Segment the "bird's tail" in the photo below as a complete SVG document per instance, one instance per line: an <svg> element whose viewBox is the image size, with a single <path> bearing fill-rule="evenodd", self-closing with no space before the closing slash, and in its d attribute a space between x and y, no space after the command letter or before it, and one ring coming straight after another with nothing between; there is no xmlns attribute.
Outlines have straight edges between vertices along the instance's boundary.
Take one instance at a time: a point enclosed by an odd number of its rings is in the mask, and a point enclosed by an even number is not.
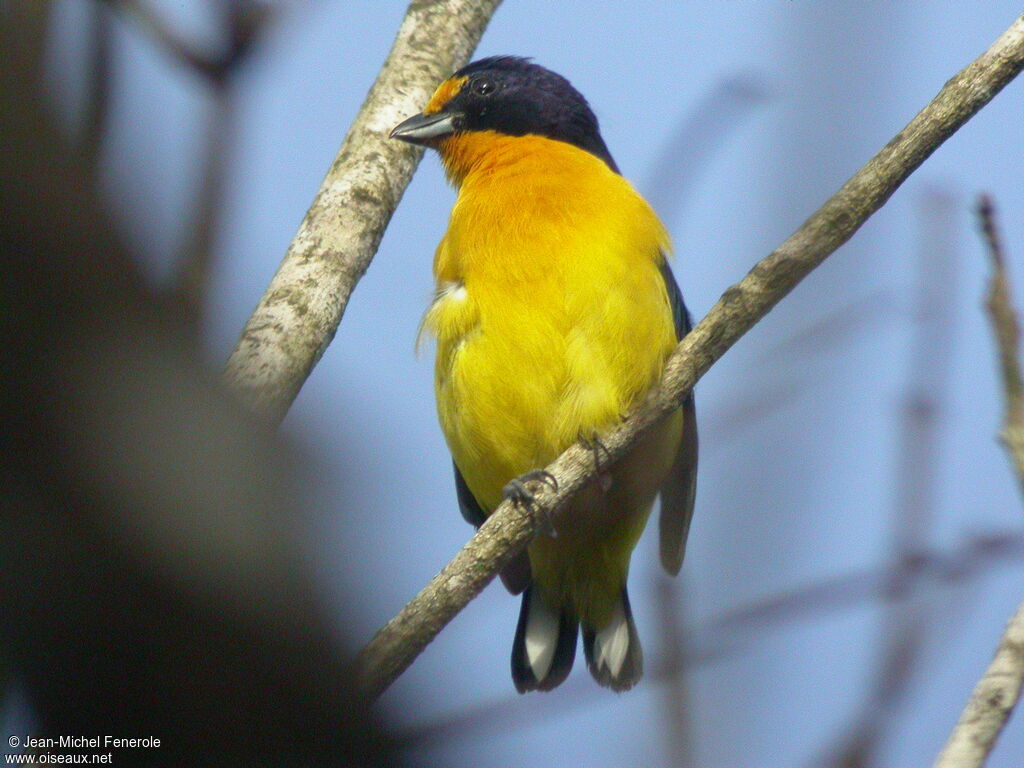
<svg viewBox="0 0 1024 768"><path fill-rule="evenodd" d="M562 683L568 675L574 663L578 631L578 622L572 610L567 606L556 609L547 605L534 585L530 585L523 594L521 610L514 641L511 661L512 677L517 690L521 693L533 690L549 691Z"/></svg>
<svg viewBox="0 0 1024 768"><path fill-rule="evenodd" d="M609 621L599 630L584 624L582 631L585 656L592 675L599 684L619 692L630 689L642 677L643 663L642 650L631 611L627 590L623 584L620 600L616 603Z"/></svg>

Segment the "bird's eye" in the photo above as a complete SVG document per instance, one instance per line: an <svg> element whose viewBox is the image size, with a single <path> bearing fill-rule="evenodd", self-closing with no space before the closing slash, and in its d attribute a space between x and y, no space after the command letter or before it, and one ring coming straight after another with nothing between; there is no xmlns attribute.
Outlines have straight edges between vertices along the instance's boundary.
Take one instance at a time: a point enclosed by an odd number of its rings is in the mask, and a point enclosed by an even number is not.
<svg viewBox="0 0 1024 768"><path fill-rule="evenodd" d="M496 85L492 80L485 78L481 78L473 81L472 88L473 93L480 96L488 96L496 90Z"/></svg>

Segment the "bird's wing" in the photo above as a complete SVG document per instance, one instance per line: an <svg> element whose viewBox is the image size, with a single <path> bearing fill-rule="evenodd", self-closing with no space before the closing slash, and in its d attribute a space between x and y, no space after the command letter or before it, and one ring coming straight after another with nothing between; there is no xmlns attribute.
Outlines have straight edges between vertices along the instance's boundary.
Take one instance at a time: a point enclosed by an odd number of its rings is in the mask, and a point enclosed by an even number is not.
<svg viewBox="0 0 1024 768"><path fill-rule="evenodd" d="M486 520L487 514L473 495L457 465L453 463L457 496L461 514L466 521L478 529ZM524 549L501 571L500 576L503 583L511 594L521 594L531 582L531 573L528 555Z"/></svg>
<svg viewBox="0 0 1024 768"><path fill-rule="evenodd" d="M469 488L458 467L453 461L457 496L461 513L465 521L478 528L486 521L487 514L476 500Z"/></svg>
<svg viewBox="0 0 1024 768"><path fill-rule="evenodd" d="M663 567L672 575L677 575L682 565L687 537L694 509L698 455L698 439L694 397L692 391L682 405L683 430L680 444L675 462L661 488L661 509L659 521L660 556ZM663 261L661 269L673 315L677 342L692 329L692 323L672 271L667 261Z"/></svg>

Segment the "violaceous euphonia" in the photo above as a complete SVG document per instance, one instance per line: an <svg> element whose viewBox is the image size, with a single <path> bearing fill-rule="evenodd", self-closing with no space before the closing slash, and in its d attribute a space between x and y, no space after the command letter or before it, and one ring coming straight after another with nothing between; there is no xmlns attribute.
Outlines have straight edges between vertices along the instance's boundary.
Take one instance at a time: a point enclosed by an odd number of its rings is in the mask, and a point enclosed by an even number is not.
<svg viewBox="0 0 1024 768"><path fill-rule="evenodd" d="M457 496L463 517L478 527L506 496L523 502L524 484L578 439L599 446L598 434L618 423L659 379L667 357L690 328L690 319L667 261L670 237L650 206L621 175L601 136L597 119L586 100L565 78L521 57L499 56L470 63L441 84L421 112L396 126L391 137L435 149L458 196L433 262L436 290L422 327L437 338L435 381L438 417L454 461ZM665 569L674 576L680 568L694 504L697 458L697 429L693 397L649 434L623 460L602 470L559 517L554 535L542 534L501 575L510 592L524 595L512 652L512 676L518 691L550 690L564 681L573 664L579 627L589 668L597 682L620 692L632 687L642 675L642 651L631 612L626 583L631 555L657 495L661 493L660 556Z"/></svg>

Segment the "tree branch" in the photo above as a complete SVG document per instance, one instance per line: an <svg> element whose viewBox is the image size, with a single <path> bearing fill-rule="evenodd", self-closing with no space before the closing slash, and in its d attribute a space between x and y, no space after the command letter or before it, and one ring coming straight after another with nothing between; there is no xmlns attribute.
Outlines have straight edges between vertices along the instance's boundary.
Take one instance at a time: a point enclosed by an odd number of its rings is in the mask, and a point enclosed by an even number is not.
<svg viewBox="0 0 1024 768"><path fill-rule="evenodd" d="M948 741L934 764L934 768L977 768L983 765L1019 697L1024 671L1024 602L1010 620L1001 638L994 658L973 691Z"/></svg>
<svg viewBox="0 0 1024 768"><path fill-rule="evenodd" d="M1021 603L1005 629L993 660L972 693L950 737L935 763L935 768L972 768L983 764L1018 700L1024 678L1024 603ZM986 304L997 343L1006 407L1002 439L1015 467L1018 482L1024 490L1024 389L1019 361L1019 323L1011 301L1005 262L995 222L994 206L988 195L981 195L978 205L979 221L992 263L992 272Z"/></svg>
<svg viewBox="0 0 1024 768"><path fill-rule="evenodd" d="M225 380L249 409L279 423L336 332L354 286L370 264L385 229L421 157L422 149L388 139L389 132L400 120L420 110L438 83L468 61L500 0L448 0L441 2L412 1L387 59L352 126L266 293L247 323L226 367Z"/></svg>
<svg viewBox="0 0 1024 768"><path fill-rule="evenodd" d="M986 194L979 199L978 211L982 230L992 263L992 272L986 304L990 316L998 346L1000 370L1003 384L1005 404L1004 424L1000 436L1013 462L1017 479L1024 494L1024 383L1022 379L1019 357L1020 327L1012 303L1005 261L995 221L992 201Z"/></svg>
<svg viewBox="0 0 1024 768"><path fill-rule="evenodd" d="M728 289L704 319L680 343L668 361L662 382L626 420L601 438L611 461L621 458L647 428L678 407L695 383L720 357L819 264L848 239L931 153L997 94L1024 66L1024 19L1022 15L982 55L946 83L939 93L914 119L774 252L757 264L741 282ZM558 479L558 492L535 483L536 509L521 509L503 502L454 559L374 637L358 658L362 685L371 696L381 693L416 657L433 638L550 519L555 519L568 500L595 475L591 450L576 443L545 469Z"/></svg>

